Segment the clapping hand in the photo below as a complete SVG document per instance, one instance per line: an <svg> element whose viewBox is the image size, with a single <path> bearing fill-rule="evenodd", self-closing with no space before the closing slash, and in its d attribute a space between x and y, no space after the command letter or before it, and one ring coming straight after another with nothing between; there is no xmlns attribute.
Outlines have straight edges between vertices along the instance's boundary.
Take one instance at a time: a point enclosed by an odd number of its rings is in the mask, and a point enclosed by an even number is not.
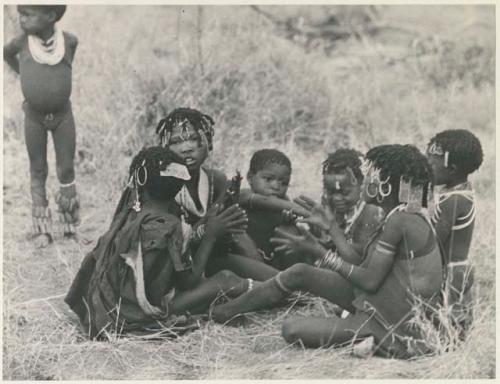
<svg viewBox="0 0 500 384"><path fill-rule="evenodd" d="M247 228L248 219L245 211L236 204L234 204L222 211L222 205L216 204L211 208L207 214L206 232L205 233L216 238L228 235L245 233Z"/></svg>
<svg viewBox="0 0 500 384"><path fill-rule="evenodd" d="M323 208L320 204L318 204L311 199L303 195L301 195L293 201L305 209L310 213L307 216L300 220L300 221L320 228L325 231L329 231L333 221L335 221L333 213L328 209Z"/></svg>
<svg viewBox="0 0 500 384"><path fill-rule="evenodd" d="M315 255L324 253L324 250L316 237L312 235L309 231L301 227L297 227L301 235L293 235L281 229L276 229L275 233L277 236L270 239L271 243L275 245L275 252L282 252L287 256L293 254L298 254Z"/></svg>

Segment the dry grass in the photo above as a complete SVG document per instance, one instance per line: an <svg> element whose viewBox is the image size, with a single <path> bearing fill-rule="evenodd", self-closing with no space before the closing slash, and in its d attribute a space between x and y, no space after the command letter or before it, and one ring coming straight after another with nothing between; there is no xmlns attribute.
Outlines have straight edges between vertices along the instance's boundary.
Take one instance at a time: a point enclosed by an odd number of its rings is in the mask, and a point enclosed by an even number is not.
<svg viewBox="0 0 500 384"><path fill-rule="evenodd" d="M319 50L307 53L299 46L274 34L274 27L245 7L204 7L200 35L196 35L196 7L185 7L184 13L177 7L95 7L71 6L63 21L66 28L79 36L81 42L74 65L74 91L72 99L78 126L78 178L83 205L80 243L60 240L48 248L38 252L26 238L30 225L28 165L23 141L20 86L10 71L5 70L4 163L4 294L3 373L5 379L219 379L370 378L490 378L495 376L495 235L494 196L495 142L494 87L491 81L494 17L492 7L441 7L439 12L428 8L380 7L386 21L411 26L428 48L426 55L414 57L410 42L402 34L386 32L377 38L341 43L329 58ZM199 329L176 340L148 341L129 337L107 343L87 341L62 299L85 253L108 224L132 153L145 142L152 142L154 122L162 111L187 104L210 112L217 121L213 163L231 174L236 167L246 172L249 155L258 148L274 146L291 155L294 169L290 195L305 192L318 198L321 188L319 166L327 152L346 144L362 149L385 142L411 142L423 149L428 139L437 131L453 127L469 128L480 137L487 157L479 173L473 176L478 196L478 216L472 252L476 268L476 319L469 339L452 352L411 362L378 359L359 360L350 356L349 349L304 350L284 343L279 334L283 317L291 315L332 315L332 305L315 298L309 305L250 315L247 326L230 327L202 321ZM313 19L326 8L270 7L281 16L305 13ZM5 36L13 36L15 9L6 8ZM470 47L481 47L471 62L465 53ZM54 189L57 183L52 171L48 183ZM428 41L429 30L440 38ZM444 50L446 38L455 44ZM461 35L455 31L470 24ZM55 164L52 149L49 164Z"/></svg>

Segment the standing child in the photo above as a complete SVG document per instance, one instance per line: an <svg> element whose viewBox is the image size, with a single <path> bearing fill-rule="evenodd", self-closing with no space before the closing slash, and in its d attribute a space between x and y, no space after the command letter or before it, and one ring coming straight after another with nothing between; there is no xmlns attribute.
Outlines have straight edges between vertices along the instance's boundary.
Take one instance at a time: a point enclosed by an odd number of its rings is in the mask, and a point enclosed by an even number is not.
<svg viewBox="0 0 500 384"><path fill-rule="evenodd" d="M449 308L449 313L452 323L459 328L462 338L473 320L472 301L473 269L468 255L471 243L475 220L475 204L473 188L467 176L479 168L483 159L482 149L479 140L470 132L466 130L446 130L438 134L430 140L427 152L428 158L434 173L435 184L442 187L438 194L436 213L433 219L438 237L443 248L446 280L443 299L445 306Z"/></svg>
<svg viewBox="0 0 500 384"><path fill-rule="evenodd" d="M49 209L45 186L48 173L47 156L47 131L51 131L55 149L57 174L60 186L56 199L59 215L62 222L64 235L70 237L75 235L75 226L79 224L79 201L76 190L74 165L75 143L75 126L70 99L72 84L72 65L78 41L74 35L62 31L57 24L66 11L66 5L18 5L18 12L23 33L4 46L4 59L13 70L20 75L21 86L24 97L23 109L25 114L25 137L30 163L33 227L37 245L45 246L52 241L51 228L51 214Z"/></svg>

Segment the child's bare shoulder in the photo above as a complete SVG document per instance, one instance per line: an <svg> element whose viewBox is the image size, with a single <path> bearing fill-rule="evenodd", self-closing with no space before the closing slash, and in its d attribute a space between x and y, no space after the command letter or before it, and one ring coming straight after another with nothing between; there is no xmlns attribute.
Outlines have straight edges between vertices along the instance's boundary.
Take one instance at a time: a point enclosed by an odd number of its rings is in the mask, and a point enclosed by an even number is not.
<svg viewBox="0 0 500 384"><path fill-rule="evenodd" d="M78 40L77 36L69 32L65 31L63 33L65 38L68 42L70 46L75 46L78 44Z"/></svg>
<svg viewBox="0 0 500 384"><path fill-rule="evenodd" d="M366 204L363 210L363 222L367 224L374 223L378 223L382 222L384 215L384 214L383 210L379 207L375 205L371 204Z"/></svg>
<svg viewBox="0 0 500 384"><path fill-rule="evenodd" d="M453 194L448 197L439 203L439 207L441 212L441 215L445 215L451 218L456 218L468 213L471 209L473 205L473 200L467 197L460 194Z"/></svg>
<svg viewBox="0 0 500 384"><path fill-rule="evenodd" d="M16 53L20 51L27 42L27 36L23 33L21 33L10 40L4 47L4 52L6 50L10 52Z"/></svg>

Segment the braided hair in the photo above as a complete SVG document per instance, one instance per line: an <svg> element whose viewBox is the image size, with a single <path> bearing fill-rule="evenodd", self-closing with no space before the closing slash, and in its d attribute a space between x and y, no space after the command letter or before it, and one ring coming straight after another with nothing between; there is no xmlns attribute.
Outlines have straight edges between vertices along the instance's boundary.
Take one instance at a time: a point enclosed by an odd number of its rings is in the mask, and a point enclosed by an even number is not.
<svg viewBox="0 0 500 384"><path fill-rule="evenodd" d="M394 144L392 145L383 145L377 146L369 150L366 155L366 159L373 164L374 167L380 169L380 177L383 181L388 178L392 188L392 192L395 196L399 195L400 180L411 181L412 186L422 186L424 192L423 201L423 205L426 206L428 187L432 185L432 170L426 158L415 146L407 144L407 145Z"/></svg>
<svg viewBox="0 0 500 384"><path fill-rule="evenodd" d="M181 181L175 182L173 178L161 177L160 172L166 169L167 165L173 162L183 164L182 160L179 156L165 148L158 146L153 146L141 150L133 159L129 168L129 183L135 183L134 187L138 189L139 193L145 189L153 196L162 199L169 198L176 194L182 183ZM165 182L169 183L166 186Z"/></svg>
<svg viewBox="0 0 500 384"><path fill-rule="evenodd" d="M482 163L483 159L483 153L480 141L476 136L469 131L462 129L456 129L452 130L446 130L439 133L430 140L428 146L435 144L441 147L443 151L448 152L448 164L455 164L459 171L467 175L478 169Z"/></svg>
<svg viewBox="0 0 500 384"><path fill-rule="evenodd" d="M333 173L340 173L348 168L350 168L358 181L363 181L363 175L361 170L362 160L363 155L358 151L352 149L342 148L332 153L328 154L327 158L322 164L322 175Z"/></svg>
<svg viewBox="0 0 500 384"><path fill-rule="evenodd" d="M252 156L250 161L249 172L251 174L255 174L259 171L265 168L270 163L282 165L287 167L291 173L292 168L290 159L282 152L278 150L274 149L262 149L255 152Z"/></svg>
<svg viewBox="0 0 500 384"><path fill-rule="evenodd" d="M65 5L45 5L29 4L26 4L22 5L18 5L17 10L18 8L18 12L24 8L31 8L39 10L46 13L53 12L55 13L56 17L55 21L57 22L58 21L62 18L66 11L67 6Z"/></svg>
<svg viewBox="0 0 500 384"><path fill-rule="evenodd" d="M206 137L209 151L212 151L213 147L214 125L215 124L213 118L195 109L187 108L178 108L174 110L164 118L160 120L155 132L160 138L161 145L168 146L171 134L174 128L179 125L183 125L187 120L197 132L201 131L204 135Z"/></svg>

